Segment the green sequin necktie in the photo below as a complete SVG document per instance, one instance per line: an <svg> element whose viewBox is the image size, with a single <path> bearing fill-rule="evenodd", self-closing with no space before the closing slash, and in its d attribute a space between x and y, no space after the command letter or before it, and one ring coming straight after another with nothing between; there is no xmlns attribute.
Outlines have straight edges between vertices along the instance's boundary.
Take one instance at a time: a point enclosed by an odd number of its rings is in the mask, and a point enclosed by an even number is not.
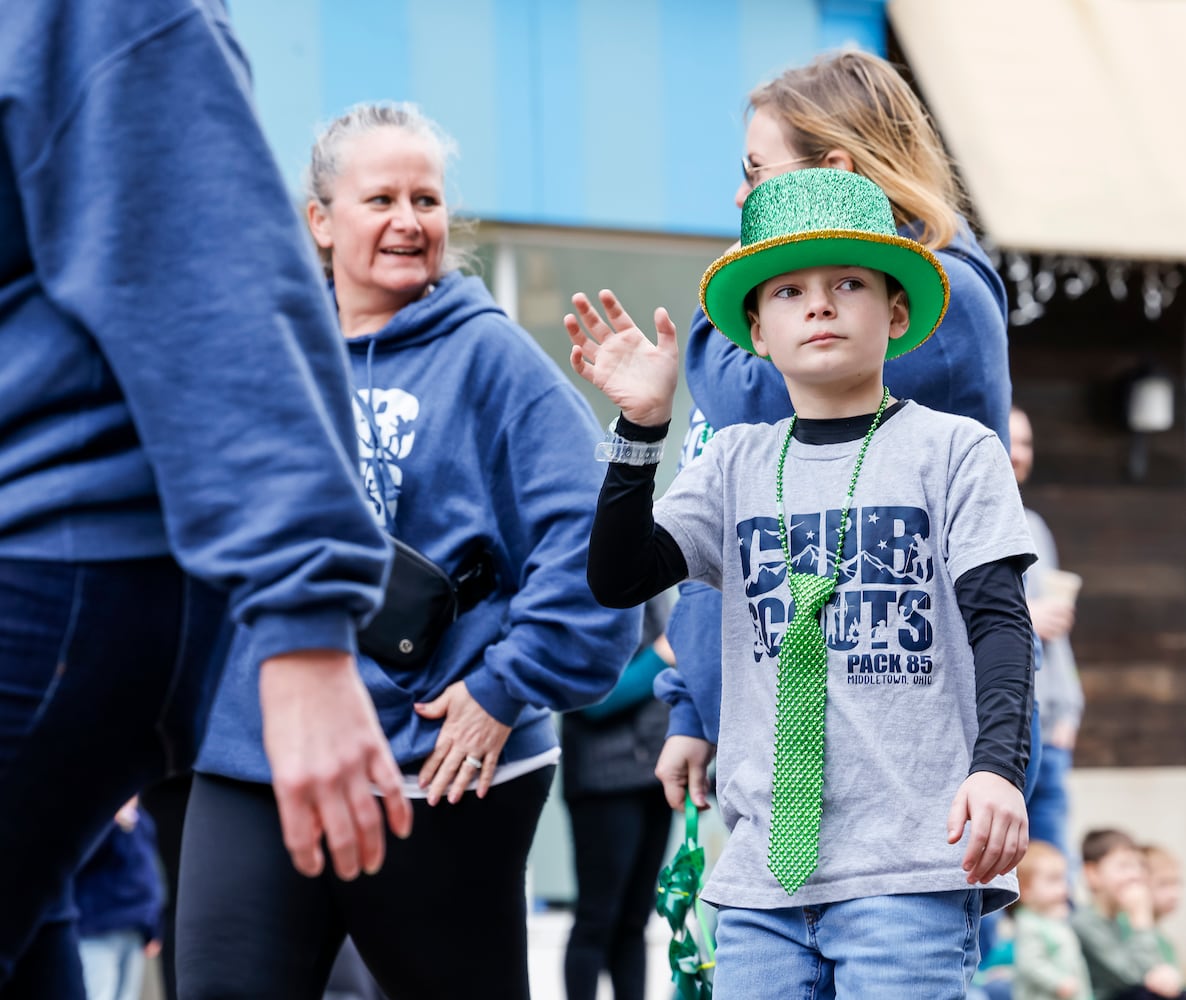
<svg viewBox="0 0 1186 1000"><path fill-rule="evenodd" d="M859 449L840 520L834 570L830 577L792 571L783 500L784 467L797 418L792 417L778 460L776 482L779 536L786 566L788 586L794 601L794 615L780 642L778 658L774 767L768 867L789 895L794 893L817 868L822 797L827 666L827 650L819 613L838 583L849 511L865 455L889 401L889 389L884 387L881 403Z"/></svg>

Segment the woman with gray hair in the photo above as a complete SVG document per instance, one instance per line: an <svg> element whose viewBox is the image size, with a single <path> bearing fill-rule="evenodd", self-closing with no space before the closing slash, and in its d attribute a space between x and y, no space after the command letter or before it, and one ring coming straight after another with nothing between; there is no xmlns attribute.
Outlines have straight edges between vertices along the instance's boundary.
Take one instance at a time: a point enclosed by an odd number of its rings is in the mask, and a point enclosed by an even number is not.
<svg viewBox="0 0 1186 1000"><path fill-rule="evenodd" d="M495 303L479 279L461 276L451 249L444 173L453 144L411 104L357 106L331 124L316 142L309 172L307 222L324 261L353 372L361 481L376 518L398 545L386 606L360 636L360 668L412 799L416 834L404 843L390 837L384 869L348 883L329 872L308 881L289 866L266 768L250 653L238 644L232 653L198 763L186 821L178 918L178 979L182 998L318 998L343 936L349 934L383 990L395 997L527 997L525 874L527 853L560 756L552 713L591 704L608 692L638 641L640 614L603 609L585 582L586 546L601 475L590 457L601 435L589 407L556 365Z"/></svg>

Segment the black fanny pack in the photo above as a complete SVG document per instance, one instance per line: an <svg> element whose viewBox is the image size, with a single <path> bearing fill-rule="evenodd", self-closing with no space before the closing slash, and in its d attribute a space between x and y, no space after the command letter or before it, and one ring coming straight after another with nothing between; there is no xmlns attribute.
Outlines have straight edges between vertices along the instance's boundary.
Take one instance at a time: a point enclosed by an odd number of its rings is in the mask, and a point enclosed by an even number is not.
<svg viewBox="0 0 1186 1000"><path fill-rule="evenodd" d="M394 538L395 556L387 584L383 606L366 628L358 632L358 648L385 668L396 670L414 670L425 665L432 656L445 632L458 616L473 607L495 589L495 574L491 555L483 549L476 550L463 560L455 576L450 576L443 568L409 545Z"/></svg>

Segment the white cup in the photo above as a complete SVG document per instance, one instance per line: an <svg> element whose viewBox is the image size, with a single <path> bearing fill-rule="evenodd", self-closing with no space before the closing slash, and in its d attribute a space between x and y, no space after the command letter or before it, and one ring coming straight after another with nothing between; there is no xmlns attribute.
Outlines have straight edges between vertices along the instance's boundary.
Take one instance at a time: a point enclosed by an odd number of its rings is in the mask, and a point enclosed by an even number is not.
<svg viewBox="0 0 1186 1000"><path fill-rule="evenodd" d="M1082 577L1078 574L1072 572L1054 569L1049 569L1044 571L1042 578L1043 596L1064 602L1074 607L1082 584Z"/></svg>

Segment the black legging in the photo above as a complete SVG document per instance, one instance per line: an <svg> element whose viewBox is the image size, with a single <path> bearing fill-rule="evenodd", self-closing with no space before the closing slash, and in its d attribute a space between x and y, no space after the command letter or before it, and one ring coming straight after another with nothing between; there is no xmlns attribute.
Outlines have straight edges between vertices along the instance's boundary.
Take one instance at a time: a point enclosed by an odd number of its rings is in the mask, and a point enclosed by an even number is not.
<svg viewBox="0 0 1186 1000"><path fill-rule="evenodd" d="M304 878L293 867L282 840L276 803L269 786L196 775L186 816L177 922L177 981L181 999L319 1000L343 938L348 934L383 990L394 1000L474 997L528 999L525 877L527 854L556 769L549 766L492 788L483 801L469 791L456 806L414 800L413 833L406 842L388 834L386 863L378 874L343 883L327 871L315 879Z"/></svg>
<svg viewBox="0 0 1186 1000"><path fill-rule="evenodd" d="M610 974L615 1000L644 1000L646 983L646 955L645 926L654 909L656 882L671 831L672 812L657 781L652 787L631 791L584 796L567 802L572 823L574 855L578 889L574 923L565 955L565 979L567 1000L592 1000L596 996L599 975L603 969Z"/></svg>

